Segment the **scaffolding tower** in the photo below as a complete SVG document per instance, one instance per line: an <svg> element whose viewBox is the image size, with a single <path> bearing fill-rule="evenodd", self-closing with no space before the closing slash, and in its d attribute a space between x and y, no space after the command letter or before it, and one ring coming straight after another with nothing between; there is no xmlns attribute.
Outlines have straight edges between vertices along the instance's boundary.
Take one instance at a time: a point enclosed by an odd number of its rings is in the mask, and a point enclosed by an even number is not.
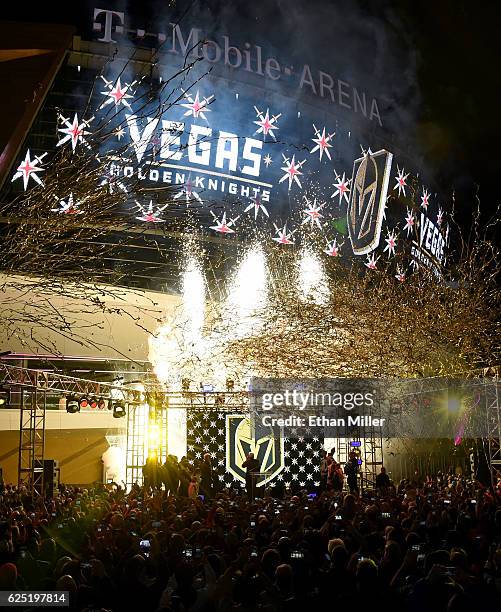
<svg viewBox="0 0 501 612"><path fill-rule="evenodd" d="M500 401L501 397L499 380L500 368L487 368L484 372L487 427L488 460L489 464L492 486L495 487L501 478L501 412Z"/></svg>
<svg viewBox="0 0 501 612"><path fill-rule="evenodd" d="M20 423L18 457L18 487L24 486L31 497L44 497L44 461L45 439L46 391L38 387L38 373L34 373L34 387L20 387Z"/></svg>

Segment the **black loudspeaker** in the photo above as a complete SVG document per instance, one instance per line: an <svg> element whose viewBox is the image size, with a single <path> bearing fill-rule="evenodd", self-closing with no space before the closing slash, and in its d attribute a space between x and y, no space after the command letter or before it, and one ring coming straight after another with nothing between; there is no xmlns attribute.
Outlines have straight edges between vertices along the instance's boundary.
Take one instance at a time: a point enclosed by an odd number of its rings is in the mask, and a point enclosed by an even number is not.
<svg viewBox="0 0 501 612"><path fill-rule="evenodd" d="M44 459L43 465L44 483L44 489L45 497L51 498L57 495L59 484L60 477L59 479L60 470L58 461L53 459Z"/></svg>

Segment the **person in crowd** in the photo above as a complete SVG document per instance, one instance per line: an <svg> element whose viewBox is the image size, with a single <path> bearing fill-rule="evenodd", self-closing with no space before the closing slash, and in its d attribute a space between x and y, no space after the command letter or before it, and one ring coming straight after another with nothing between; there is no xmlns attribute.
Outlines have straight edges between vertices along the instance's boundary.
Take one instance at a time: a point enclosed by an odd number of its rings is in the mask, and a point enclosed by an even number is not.
<svg viewBox="0 0 501 612"><path fill-rule="evenodd" d="M233 489L223 490L204 500L145 485L126 490L119 486L60 487L59 494L50 500L32 499L25 488L6 484L0 505L0 590L69 592L71 611L95 610L160 612L191 611L285 611L303 609L367 608L376 604L390 612L409 611L453 612L476 609L501 610L501 494L461 475L407 479L397 491L393 487L364 491L357 495L329 490L313 495L301 483L296 493L285 489L282 500L269 495L251 499Z"/></svg>
<svg viewBox="0 0 501 612"><path fill-rule="evenodd" d="M198 470L190 477L190 481L188 487L188 496L190 499L194 499L198 497L199 493L200 479L200 473Z"/></svg>

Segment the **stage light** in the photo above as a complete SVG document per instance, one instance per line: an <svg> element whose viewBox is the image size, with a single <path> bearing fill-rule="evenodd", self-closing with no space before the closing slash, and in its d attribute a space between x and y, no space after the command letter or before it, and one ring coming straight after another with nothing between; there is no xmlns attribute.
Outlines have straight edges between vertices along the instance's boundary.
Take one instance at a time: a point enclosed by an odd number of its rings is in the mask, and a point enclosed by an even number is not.
<svg viewBox="0 0 501 612"><path fill-rule="evenodd" d="M232 392L234 389L234 384L235 386L234 380L231 379L227 379L226 382L226 388L228 392Z"/></svg>
<svg viewBox="0 0 501 612"><path fill-rule="evenodd" d="M96 409L98 406L98 399L94 397L93 397L89 399L89 407L92 409Z"/></svg>
<svg viewBox="0 0 501 612"><path fill-rule="evenodd" d="M89 404L89 401L87 397L86 396L82 396L84 397L81 397L79 403L80 409L84 408L88 408Z"/></svg>
<svg viewBox="0 0 501 612"><path fill-rule="evenodd" d="M126 410L125 403L122 401L117 401L113 403L113 417L116 418L121 418L125 416L126 414Z"/></svg>
<svg viewBox="0 0 501 612"><path fill-rule="evenodd" d="M183 378L182 381L182 391L184 392L188 392L190 387L191 381L187 378Z"/></svg>
<svg viewBox="0 0 501 612"><path fill-rule="evenodd" d="M100 398L97 405L98 409L102 410L106 408L107 403L105 399L101 398Z"/></svg>
<svg viewBox="0 0 501 612"><path fill-rule="evenodd" d="M80 412L80 405L78 401L75 396L71 396L67 398L66 403L66 410L68 413L73 414Z"/></svg>
<svg viewBox="0 0 501 612"><path fill-rule="evenodd" d="M159 454L160 446L160 430L158 425L155 421L150 421L148 429L148 458L157 458Z"/></svg>

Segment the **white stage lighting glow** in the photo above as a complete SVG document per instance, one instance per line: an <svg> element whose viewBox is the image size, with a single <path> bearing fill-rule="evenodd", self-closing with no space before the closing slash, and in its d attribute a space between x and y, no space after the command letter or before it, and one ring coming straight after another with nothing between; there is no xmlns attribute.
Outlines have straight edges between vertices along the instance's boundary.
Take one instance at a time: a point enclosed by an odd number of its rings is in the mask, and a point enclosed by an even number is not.
<svg viewBox="0 0 501 612"><path fill-rule="evenodd" d="M304 248L301 253L298 264L298 274L299 288L304 300L312 300L319 305L326 304L328 300L328 288L327 281L323 265L317 255L307 248Z"/></svg>

